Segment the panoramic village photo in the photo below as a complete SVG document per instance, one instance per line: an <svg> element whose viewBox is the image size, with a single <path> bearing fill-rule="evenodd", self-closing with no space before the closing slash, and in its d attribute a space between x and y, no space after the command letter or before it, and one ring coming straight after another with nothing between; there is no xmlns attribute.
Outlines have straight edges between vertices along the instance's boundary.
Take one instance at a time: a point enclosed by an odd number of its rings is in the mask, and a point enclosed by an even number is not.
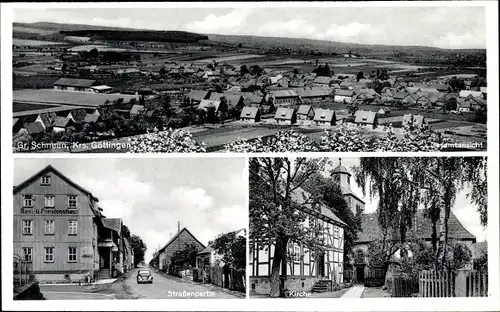
<svg viewBox="0 0 500 312"><path fill-rule="evenodd" d="M242 158L206 159L61 159L21 159L14 160L13 266L14 286L14 300L180 299L246 298L246 251L248 221L246 160Z"/></svg>
<svg viewBox="0 0 500 312"><path fill-rule="evenodd" d="M382 157L374 158L249 158L250 197L249 208L249 254L248 263L250 298L361 298L384 297L485 297L492 294L488 292L487 195L487 159L482 157Z"/></svg>
<svg viewBox="0 0 500 312"><path fill-rule="evenodd" d="M13 115L12 124L13 150L18 153L41 152L167 153L232 152L469 151L485 151L487 147L486 23L484 6L422 7L261 7L201 8L67 8L63 9L17 8L13 10L12 41Z"/></svg>

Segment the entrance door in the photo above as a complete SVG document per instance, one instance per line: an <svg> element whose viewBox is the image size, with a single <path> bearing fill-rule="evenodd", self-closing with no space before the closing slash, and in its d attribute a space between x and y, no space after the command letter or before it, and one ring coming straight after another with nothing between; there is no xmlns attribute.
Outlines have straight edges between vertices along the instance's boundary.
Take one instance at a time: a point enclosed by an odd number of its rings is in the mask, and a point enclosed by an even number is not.
<svg viewBox="0 0 500 312"><path fill-rule="evenodd" d="M356 279L358 283L364 283L365 279L364 272L364 266L356 266Z"/></svg>
<svg viewBox="0 0 500 312"><path fill-rule="evenodd" d="M325 275L325 255L324 253L320 255L318 261L318 277L324 277Z"/></svg>

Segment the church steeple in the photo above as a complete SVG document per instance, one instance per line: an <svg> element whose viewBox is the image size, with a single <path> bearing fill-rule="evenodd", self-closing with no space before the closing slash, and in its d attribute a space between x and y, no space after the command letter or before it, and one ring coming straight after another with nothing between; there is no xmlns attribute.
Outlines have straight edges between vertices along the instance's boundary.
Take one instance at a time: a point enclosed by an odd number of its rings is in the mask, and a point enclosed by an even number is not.
<svg viewBox="0 0 500 312"><path fill-rule="evenodd" d="M339 165L335 168L333 170L331 174L332 177L342 188L350 190L350 181L351 175L348 171L342 164L342 160L343 159L339 158Z"/></svg>

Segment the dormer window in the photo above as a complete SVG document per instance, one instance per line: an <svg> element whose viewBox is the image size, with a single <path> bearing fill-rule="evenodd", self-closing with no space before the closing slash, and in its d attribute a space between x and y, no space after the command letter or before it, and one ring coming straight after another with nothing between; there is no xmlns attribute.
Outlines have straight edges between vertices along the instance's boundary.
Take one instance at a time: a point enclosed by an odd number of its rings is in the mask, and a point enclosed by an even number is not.
<svg viewBox="0 0 500 312"><path fill-rule="evenodd" d="M42 176L41 181L41 185L50 185L51 183L51 177L47 175L48 176Z"/></svg>

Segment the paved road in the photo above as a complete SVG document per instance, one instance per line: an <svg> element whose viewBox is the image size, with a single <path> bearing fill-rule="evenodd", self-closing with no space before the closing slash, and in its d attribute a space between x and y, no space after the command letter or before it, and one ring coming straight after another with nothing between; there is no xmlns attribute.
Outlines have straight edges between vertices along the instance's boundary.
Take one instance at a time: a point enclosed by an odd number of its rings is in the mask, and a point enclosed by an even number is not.
<svg viewBox="0 0 500 312"><path fill-rule="evenodd" d="M156 272L155 270L151 270L153 275L153 284L137 284L136 278L137 270L136 268L125 281L128 287L127 291L131 291L135 295L139 296L139 299L193 299L197 298L201 299L218 298L225 298L229 299L242 298L218 287L211 285L202 285L171 276L167 276Z"/></svg>
<svg viewBox="0 0 500 312"><path fill-rule="evenodd" d="M75 285L41 285L40 289L45 299L50 300L106 300L115 299L115 296L112 294L108 294L98 293L94 290L88 287Z"/></svg>

